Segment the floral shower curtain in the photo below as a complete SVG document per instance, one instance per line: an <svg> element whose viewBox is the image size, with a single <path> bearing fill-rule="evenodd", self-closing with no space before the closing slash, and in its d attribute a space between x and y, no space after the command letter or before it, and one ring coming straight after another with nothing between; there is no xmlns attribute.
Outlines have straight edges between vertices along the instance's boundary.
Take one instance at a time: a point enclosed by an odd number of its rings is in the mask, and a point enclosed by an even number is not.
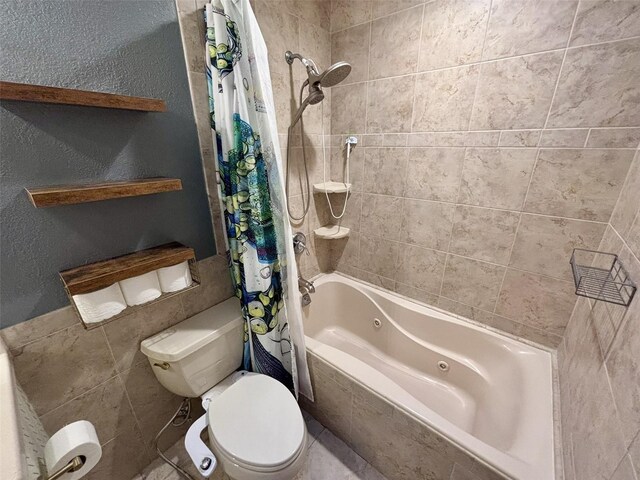
<svg viewBox="0 0 640 480"><path fill-rule="evenodd" d="M206 67L211 125L214 136L220 185L219 194L224 218L231 275L245 320L244 368L274 377L296 394L300 393L313 399L306 360L301 308L297 288L297 270L293 249L292 235L286 212L284 184L266 46L248 0L213 0L206 8Z"/></svg>

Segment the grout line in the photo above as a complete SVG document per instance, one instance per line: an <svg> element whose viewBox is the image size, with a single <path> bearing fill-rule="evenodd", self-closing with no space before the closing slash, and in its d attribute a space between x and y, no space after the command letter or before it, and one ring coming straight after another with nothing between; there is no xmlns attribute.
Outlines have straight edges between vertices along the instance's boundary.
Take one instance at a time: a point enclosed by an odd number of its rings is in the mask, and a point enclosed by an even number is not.
<svg viewBox="0 0 640 480"><path fill-rule="evenodd" d="M470 131L476 102L478 96L478 92L480 87L480 81L482 77L482 67L480 66L478 69L475 89L474 90L474 94L469 114L469 120L467 124L467 131ZM493 0L490 0L487 21L485 27L482 44L480 52L480 63L484 55L484 51L486 43L486 40L491 19L492 9ZM479 63L467 64L469 65L482 65ZM500 140L498 139L498 145ZM500 138L502 131L499 136Z"/></svg>
<svg viewBox="0 0 640 480"><path fill-rule="evenodd" d="M549 120L553 107L561 77L569 46L573 33L579 10L580 2L577 2L571 27L566 44L564 48L564 52L563 56L557 76L553 92L550 103L549 108L545 121L543 125L543 131L547 127Z"/></svg>
<svg viewBox="0 0 640 480"><path fill-rule="evenodd" d="M424 25L426 9L426 5L424 2L422 5L421 18L420 31L419 36L417 41L418 45L417 57L416 62L415 73L418 73L419 69L420 62L420 58L422 47L422 41L424 29ZM415 89L414 92L414 97L413 102L415 105ZM413 126L413 121L412 124Z"/></svg>
<svg viewBox="0 0 640 480"><path fill-rule="evenodd" d="M458 202L454 202L439 200L428 199L417 197L402 196L385 194L373 192L363 191L363 194L394 198L403 198L407 200L416 200L425 202L436 203L458 206L503 212L521 213L523 214L548 218L556 218L600 225L607 225L607 222L603 221L598 221L555 215L545 214L534 212L530 212L522 210L504 208L483 206ZM407 168L407 174L409 173Z"/></svg>
<svg viewBox="0 0 640 480"><path fill-rule="evenodd" d="M587 145L593 129L591 128L590 128L587 133L587 135L585 139L585 141L582 148L587 148Z"/></svg>
<svg viewBox="0 0 640 480"><path fill-rule="evenodd" d="M504 283L509 266L511 263L511 259L515 245L522 218L522 212L520 212L519 217L518 224L514 233L514 237L511 246L507 260L506 268L501 281L496 302L494 306L493 313L494 315L498 315L497 312L498 301L504 286Z"/></svg>

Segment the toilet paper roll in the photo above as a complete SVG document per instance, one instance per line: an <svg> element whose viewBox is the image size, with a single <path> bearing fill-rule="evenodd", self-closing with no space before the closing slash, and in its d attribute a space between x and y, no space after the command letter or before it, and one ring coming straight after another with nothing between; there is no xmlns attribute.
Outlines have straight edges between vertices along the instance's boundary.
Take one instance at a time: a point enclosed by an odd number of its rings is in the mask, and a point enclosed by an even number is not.
<svg viewBox="0 0 640 480"><path fill-rule="evenodd" d="M188 260L179 264L167 267L160 268L157 272L162 292L168 293L178 291L189 287L192 283L192 279Z"/></svg>
<svg viewBox="0 0 640 480"><path fill-rule="evenodd" d="M127 305L132 306L138 305L149 302L159 297L162 293L159 282L157 273L153 271L145 274L120 281L120 286Z"/></svg>
<svg viewBox="0 0 640 480"><path fill-rule="evenodd" d="M57 431L48 441L45 446L44 453L45 462L49 476L65 466L77 456L79 456L84 459L84 464L77 471L64 474L62 478L66 480L76 480L83 477L97 464L101 457L102 452L99 440L94 427L91 423L85 420L81 420L70 424Z"/></svg>
<svg viewBox="0 0 640 480"><path fill-rule="evenodd" d="M116 283L106 288L90 293L74 295L73 299L82 318L85 323L92 323L99 322L114 316L121 312L127 307L125 299L119 285Z"/></svg>

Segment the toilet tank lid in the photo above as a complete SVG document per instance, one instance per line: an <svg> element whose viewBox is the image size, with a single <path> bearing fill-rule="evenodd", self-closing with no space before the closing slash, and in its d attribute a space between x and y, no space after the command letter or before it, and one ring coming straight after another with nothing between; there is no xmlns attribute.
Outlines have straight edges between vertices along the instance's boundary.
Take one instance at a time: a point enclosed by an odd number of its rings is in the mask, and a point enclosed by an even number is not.
<svg viewBox="0 0 640 480"><path fill-rule="evenodd" d="M226 333L242 325L243 320L239 301L235 296L221 303L199 313L141 342L141 350L146 356L156 360L171 362L179 361L203 346L222 336Z"/></svg>

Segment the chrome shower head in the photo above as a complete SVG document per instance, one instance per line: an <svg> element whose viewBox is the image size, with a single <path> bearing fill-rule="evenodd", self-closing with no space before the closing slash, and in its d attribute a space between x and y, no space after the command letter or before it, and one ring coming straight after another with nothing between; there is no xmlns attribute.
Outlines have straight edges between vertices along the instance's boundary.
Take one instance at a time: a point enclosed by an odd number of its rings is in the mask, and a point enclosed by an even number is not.
<svg viewBox="0 0 640 480"><path fill-rule="evenodd" d="M306 58L299 54L295 54L288 50L285 54L286 62L291 65L296 58L300 60L307 70L308 80L310 86L317 86L329 88L336 85L344 80L350 73L351 69L351 65L346 62L341 61L334 64L324 71L320 73L314 61Z"/></svg>
<svg viewBox="0 0 640 480"><path fill-rule="evenodd" d="M346 62L341 61L336 63L332 65L327 69L319 75L319 82L320 86L329 88L334 86L340 83L347 78L351 71L351 65Z"/></svg>

